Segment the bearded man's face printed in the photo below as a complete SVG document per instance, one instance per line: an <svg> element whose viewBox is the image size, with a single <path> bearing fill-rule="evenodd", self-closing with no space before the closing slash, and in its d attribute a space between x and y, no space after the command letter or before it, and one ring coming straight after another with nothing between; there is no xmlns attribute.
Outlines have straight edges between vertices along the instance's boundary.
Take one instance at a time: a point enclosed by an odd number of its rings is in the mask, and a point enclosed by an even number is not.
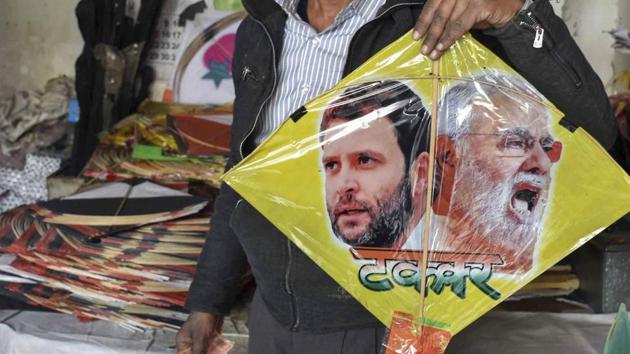
<svg viewBox="0 0 630 354"><path fill-rule="evenodd" d="M402 234L408 225L412 210L410 179L407 172L404 156L398 144L395 127L387 116L375 120L366 127L354 131L340 139L325 138L326 144L322 147L323 156L322 160L326 176L326 203L333 230L336 236L346 243L353 246L368 246L387 247L394 243ZM339 125L349 121L342 119L333 119L327 128L329 132Z"/></svg>
<svg viewBox="0 0 630 354"><path fill-rule="evenodd" d="M492 105L485 104L488 98L481 98L473 101L472 115L468 131L458 137L457 146L460 159L456 172L449 215L456 215L461 219L466 219L466 224L487 241L502 248L515 249L523 248L535 241L540 230L551 180L550 170L552 165L559 157L559 145L550 134L547 127L547 112L540 104L533 102L518 103L506 96L499 95L491 98ZM455 223L462 221L451 217L448 222Z"/></svg>

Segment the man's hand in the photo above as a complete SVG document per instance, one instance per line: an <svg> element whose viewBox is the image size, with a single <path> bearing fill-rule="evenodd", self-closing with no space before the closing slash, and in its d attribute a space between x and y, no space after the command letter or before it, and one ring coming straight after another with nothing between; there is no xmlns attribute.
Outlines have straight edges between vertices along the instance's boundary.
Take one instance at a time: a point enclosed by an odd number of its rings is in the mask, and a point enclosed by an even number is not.
<svg viewBox="0 0 630 354"><path fill-rule="evenodd" d="M423 54L429 55L431 59L436 60L458 39L472 28L481 29L492 27L500 27L508 23L518 12L524 4L524 0L427 0L415 26L414 39L418 41L426 32L427 36L422 47Z"/></svg>
<svg viewBox="0 0 630 354"><path fill-rule="evenodd" d="M192 312L176 336L176 345L178 354L206 354L212 339L216 334L215 329L217 321L217 316L208 313L198 312Z"/></svg>

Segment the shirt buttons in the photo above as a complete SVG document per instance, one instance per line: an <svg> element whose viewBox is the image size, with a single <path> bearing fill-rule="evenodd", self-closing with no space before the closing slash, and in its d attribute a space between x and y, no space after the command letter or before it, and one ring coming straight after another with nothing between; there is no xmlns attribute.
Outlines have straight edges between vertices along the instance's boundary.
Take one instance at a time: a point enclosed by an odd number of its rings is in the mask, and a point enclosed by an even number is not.
<svg viewBox="0 0 630 354"><path fill-rule="evenodd" d="M310 85L306 84L303 84L301 87L301 89L302 93L306 94L307 93L310 91Z"/></svg>
<svg viewBox="0 0 630 354"><path fill-rule="evenodd" d="M321 39L318 37L311 39L311 41L312 45L317 48L321 45Z"/></svg>

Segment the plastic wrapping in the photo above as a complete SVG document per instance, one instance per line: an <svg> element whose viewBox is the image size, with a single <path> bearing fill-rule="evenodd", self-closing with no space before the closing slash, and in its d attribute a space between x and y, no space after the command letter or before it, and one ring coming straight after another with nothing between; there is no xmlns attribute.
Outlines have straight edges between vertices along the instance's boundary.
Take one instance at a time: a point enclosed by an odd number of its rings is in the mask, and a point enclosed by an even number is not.
<svg viewBox="0 0 630 354"><path fill-rule="evenodd" d="M625 353L630 352L630 322L627 310L625 304L621 304L614 322L609 332L603 354Z"/></svg>
<svg viewBox="0 0 630 354"><path fill-rule="evenodd" d="M25 165L23 170L17 170L0 167L0 213L2 213L19 206L39 201L48 199L48 195L47 178L58 170L61 165L61 160L57 158L27 154Z"/></svg>
<svg viewBox="0 0 630 354"><path fill-rule="evenodd" d="M99 142L103 144L125 147L132 146L138 143L146 143L160 147L167 151L177 151L177 144L175 138L171 133L167 125L167 114L161 114L151 117L140 114L134 114L124 119L115 125L111 131L103 133L100 137Z"/></svg>
<svg viewBox="0 0 630 354"><path fill-rule="evenodd" d="M384 351L399 353L443 353L451 337L630 210L630 178L584 130L565 125L562 114L523 78L470 36L465 36L436 63L421 55L419 45L406 34L340 82L334 89L300 108L267 140L223 178L227 182L391 330Z"/></svg>

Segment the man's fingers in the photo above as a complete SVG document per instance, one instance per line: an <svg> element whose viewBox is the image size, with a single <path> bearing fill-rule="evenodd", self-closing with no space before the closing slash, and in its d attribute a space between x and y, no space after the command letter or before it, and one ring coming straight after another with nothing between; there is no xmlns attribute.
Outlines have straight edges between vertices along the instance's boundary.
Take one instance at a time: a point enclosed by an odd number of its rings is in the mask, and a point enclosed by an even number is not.
<svg viewBox="0 0 630 354"><path fill-rule="evenodd" d="M469 30L474 24L474 20L475 16L470 9L470 0L458 0L455 5L448 22L445 27L444 31L438 41L436 49L440 51L444 51L449 48L452 43Z"/></svg>
<svg viewBox="0 0 630 354"><path fill-rule="evenodd" d="M419 17L414 30L414 39L418 40L421 36L427 35L422 48L422 53L436 60L458 39L472 28L483 28L500 26L510 21L522 6L524 0L428 0Z"/></svg>
<svg viewBox="0 0 630 354"><path fill-rule="evenodd" d="M182 328L178 333L175 338L176 342L177 353L180 354L189 354L191 353L192 343L192 339L190 335L190 333L186 328L182 327Z"/></svg>
<svg viewBox="0 0 630 354"><path fill-rule="evenodd" d="M208 350L210 341L210 336L204 335L199 334L199 335L193 337L192 344L192 354L206 354Z"/></svg>
<svg viewBox="0 0 630 354"><path fill-rule="evenodd" d="M209 344L217 321L217 316L207 313L193 311L188 318L176 336L176 345L178 354L207 354Z"/></svg>
<svg viewBox="0 0 630 354"><path fill-rule="evenodd" d="M445 27L448 22L454 7L457 0L443 0L434 15L430 26L427 32L425 40L423 44L422 50L423 54L428 55L433 51L436 45L439 38L441 37Z"/></svg>
<svg viewBox="0 0 630 354"><path fill-rule="evenodd" d="M208 350L210 342L211 334L211 330L203 326L192 329L191 344L192 342L192 354L206 354Z"/></svg>
<svg viewBox="0 0 630 354"><path fill-rule="evenodd" d="M475 22L475 19L469 14L466 13L461 16L453 20L447 24L445 30L436 47L436 51L442 53L452 46L455 41L456 41L471 29ZM440 57L434 57L431 54L431 58L435 60Z"/></svg>
<svg viewBox="0 0 630 354"><path fill-rule="evenodd" d="M437 10L442 0L428 0L425 4L417 21L414 30L413 36L414 40L419 40L426 32L431 24L434 14Z"/></svg>

